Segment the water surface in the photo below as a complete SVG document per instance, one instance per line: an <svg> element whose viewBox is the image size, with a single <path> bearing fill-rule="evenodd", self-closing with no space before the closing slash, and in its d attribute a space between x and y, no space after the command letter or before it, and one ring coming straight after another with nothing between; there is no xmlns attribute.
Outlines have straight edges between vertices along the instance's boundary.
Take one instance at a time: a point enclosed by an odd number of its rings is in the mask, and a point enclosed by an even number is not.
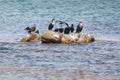
<svg viewBox="0 0 120 80"><path fill-rule="evenodd" d="M65 80L80 80L85 79L85 80L89 79L94 80L99 79L97 80L105 79L109 80L110 79L114 79L119 80L120 78L120 36L119 38L120 32L120 1L118 0L84 0L69 0L71 1L63 0L49 0L51 1L45 0L9 0L0 0L0 14L1 12L0 19L0 35L0 79L5 80L18 80L16 79L23 80L29 79L32 80L50 80L58 78L58 79ZM46 30L49 23L52 18L54 18L57 20L62 20L66 21L70 24L73 23L76 29L76 27L79 22L79 21L83 21L84 23L83 33L89 33L95 37L95 39L99 39L107 41L101 43L97 42L81 44L41 44L41 42L25 43L21 43L19 42L22 37L28 33L23 30L27 26L31 26L35 23L40 32L40 34L45 30ZM58 27L58 23L55 27L55 28Z"/></svg>

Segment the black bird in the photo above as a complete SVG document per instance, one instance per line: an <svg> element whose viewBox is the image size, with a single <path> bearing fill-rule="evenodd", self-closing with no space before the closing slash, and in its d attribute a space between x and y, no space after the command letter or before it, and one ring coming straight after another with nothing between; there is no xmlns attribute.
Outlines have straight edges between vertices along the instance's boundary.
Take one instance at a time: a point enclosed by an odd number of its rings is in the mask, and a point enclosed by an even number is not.
<svg viewBox="0 0 120 80"><path fill-rule="evenodd" d="M65 22L65 23L67 26L64 30L64 34L69 34L70 32L70 28L68 24L68 23Z"/></svg>
<svg viewBox="0 0 120 80"><path fill-rule="evenodd" d="M23 30L31 30L29 29L31 28L27 27Z"/></svg>
<svg viewBox="0 0 120 80"><path fill-rule="evenodd" d="M36 25L35 24L30 28L32 33L34 31L36 30Z"/></svg>
<svg viewBox="0 0 120 80"><path fill-rule="evenodd" d="M34 32L36 29L36 25L35 24L30 28L31 27L27 27L23 30L27 30L28 32L29 33Z"/></svg>
<svg viewBox="0 0 120 80"><path fill-rule="evenodd" d="M61 26L61 28L57 28L56 31L58 31L62 33L63 31L64 33L65 34L69 34L70 32L70 28L68 24L69 23L65 23L67 22L57 20L56 22L60 22L59 23ZM66 28L62 28L62 24L66 24L68 26Z"/></svg>
<svg viewBox="0 0 120 80"><path fill-rule="evenodd" d="M27 27L23 30L27 30L29 34L30 32L31 34L31 28L29 27Z"/></svg>
<svg viewBox="0 0 120 80"><path fill-rule="evenodd" d="M53 31L63 33L64 29L65 28L57 28Z"/></svg>
<svg viewBox="0 0 120 80"><path fill-rule="evenodd" d="M70 29L71 33L75 32L74 31L74 25L72 23Z"/></svg>
<svg viewBox="0 0 120 80"><path fill-rule="evenodd" d="M53 31L58 32L60 30L57 28Z"/></svg>
<svg viewBox="0 0 120 80"><path fill-rule="evenodd" d="M54 22L59 22L60 26L61 24L60 28L57 28L53 31L63 33L64 29L63 27L62 29L62 24L65 22L61 21L58 20Z"/></svg>
<svg viewBox="0 0 120 80"><path fill-rule="evenodd" d="M55 19L52 19L52 20L48 27L48 30L52 30L52 28L53 28L55 23Z"/></svg>
<svg viewBox="0 0 120 80"><path fill-rule="evenodd" d="M76 33L80 33L81 32L83 28L83 24L81 20L77 27L76 32Z"/></svg>
<svg viewBox="0 0 120 80"><path fill-rule="evenodd" d="M62 25L64 22L63 21L59 21L60 26L61 25L59 29L59 32L62 33L63 33L64 29L63 27L62 29Z"/></svg>
<svg viewBox="0 0 120 80"><path fill-rule="evenodd" d="M63 33L64 29L65 28L59 28L58 32L59 31L61 33Z"/></svg>
<svg viewBox="0 0 120 80"><path fill-rule="evenodd" d="M39 30L35 31L35 32L39 34Z"/></svg>

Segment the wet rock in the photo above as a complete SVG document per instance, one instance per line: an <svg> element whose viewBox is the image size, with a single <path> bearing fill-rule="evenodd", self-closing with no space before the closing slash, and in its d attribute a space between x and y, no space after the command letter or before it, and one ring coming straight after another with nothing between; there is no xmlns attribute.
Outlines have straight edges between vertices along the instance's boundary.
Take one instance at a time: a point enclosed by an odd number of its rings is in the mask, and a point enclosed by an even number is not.
<svg viewBox="0 0 120 80"><path fill-rule="evenodd" d="M33 32L23 37L20 41L23 42L31 42L40 40L41 36L40 34Z"/></svg>
<svg viewBox="0 0 120 80"><path fill-rule="evenodd" d="M79 36L78 40L75 42L80 43L87 43L95 41L94 37L92 35L83 33L80 33Z"/></svg>
<svg viewBox="0 0 120 80"><path fill-rule="evenodd" d="M61 42L64 43L74 43L78 40L79 34L71 33L73 34L64 34L61 39Z"/></svg>
<svg viewBox="0 0 120 80"><path fill-rule="evenodd" d="M69 35L64 34L61 39L61 43L72 43L73 41Z"/></svg>
<svg viewBox="0 0 120 80"><path fill-rule="evenodd" d="M41 42L44 43L60 43L61 42L61 38L63 34L58 32L50 31L52 30L46 30L48 31L44 31L41 37Z"/></svg>
<svg viewBox="0 0 120 80"><path fill-rule="evenodd" d="M93 42L95 40L93 36L89 34L82 33L78 33L64 34L58 32L50 31L52 30L48 30L44 32L43 33L41 37L41 38L42 43L67 43L65 44L72 43L86 43Z"/></svg>

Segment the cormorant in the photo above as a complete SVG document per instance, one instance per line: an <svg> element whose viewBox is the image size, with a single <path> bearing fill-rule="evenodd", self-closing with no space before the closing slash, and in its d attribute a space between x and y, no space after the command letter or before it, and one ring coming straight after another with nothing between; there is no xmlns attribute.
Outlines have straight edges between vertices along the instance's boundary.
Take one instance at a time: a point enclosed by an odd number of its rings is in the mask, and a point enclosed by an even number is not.
<svg viewBox="0 0 120 80"><path fill-rule="evenodd" d="M59 22L60 26L61 24L60 28L57 28L53 31L63 33L64 29L63 27L62 29L62 24L65 22L57 20L56 22Z"/></svg>
<svg viewBox="0 0 120 80"><path fill-rule="evenodd" d="M81 20L77 27L76 32L76 33L80 33L81 32L83 28L83 24Z"/></svg>
<svg viewBox="0 0 120 80"><path fill-rule="evenodd" d="M33 32L38 32L36 33L40 32L38 31L39 30L35 31L36 29L36 25L35 24L30 28L31 27L27 27L23 30L27 30L29 34L30 33Z"/></svg>
<svg viewBox="0 0 120 80"><path fill-rule="evenodd" d="M63 33L64 29L65 28L60 28L57 30L61 33Z"/></svg>
<svg viewBox="0 0 120 80"><path fill-rule="evenodd" d="M31 28L29 27L27 27L23 30L27 30L29 34L30 32L31 34Z"/></svg>
<svg viewBox="0 0 120 80"><path fill-rule="evenodd" d="M48 27L48 30L52 30L53 27L55 23L55 19L52 19L52 20Z"/></svg>
<svg viewBox="0 0 120 80"><path fill-rule="evenodd" d="M58 32L60 30L57 28L53 31Z"/></svg>
<svg viewBox="0 0 120 80"><path fill-rule="evenodd" d="M69 34L70 32L70 28L68 24L68 23L65 22L65 23L67 26L64 30L64 34Z"/></svg>
<svg viewBox="0 0 120 80"><path fill-rule="evenodd" d="M30 28L32 33L34 31L36 30L36 25L35 24Z"/></svg>
<svg viewBox="0 0 120 80"><path fill-rule="evenodd" d="M74 25L72 23L70 29L71 33L75 32L74 31Z"/></svg>

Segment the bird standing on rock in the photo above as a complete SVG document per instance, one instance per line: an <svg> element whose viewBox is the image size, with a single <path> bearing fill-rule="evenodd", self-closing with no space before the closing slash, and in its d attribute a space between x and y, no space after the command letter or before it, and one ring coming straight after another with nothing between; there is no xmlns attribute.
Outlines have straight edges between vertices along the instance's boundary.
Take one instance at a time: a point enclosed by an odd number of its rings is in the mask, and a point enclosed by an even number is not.
<svg viewBox="0 0 120 80"><path fill-rule="evenodd" d="M31 34L31 28L29 27L27 27L23 30L27 30L29 34L30 32Z"/></svg>
<svg viewBox="0 0 120 80"><path fill-rule="evenodd" d="M83 23L84 22L80 21L77 27L76 32L76 33L80 33L82 31L83 27Z"/></svg>
<svg viewBox="0 0 120 80"><path fill-rule="evenodd" d="M62 25L64 22L62 21L61 20L59 24L61 25L59 29L57 30L61 33L63 33L64 29Z"/></svg>
<svg viewBox="0 0 120 80"><path fill-rule="evenodd" d="M70 29L71 33L75 32L74 31L74 25L72 23Z"/></svg>
<svg viewBox="0 0 120 80"><path fill-rule="evenodd" d="M64 29L64 34L69 34L70 32L70 28L68 24L69 23L64 23L68 26Z"/></svg>
<svg viewBox="0 0 120 80"><path fill-rule="evenodd" d="M35 31L36 29L36 25L34 24L31 28L31 32Z"/></svg>
<svg viewBox="0 0 120 80"><path fill-rule="evenodd" d="M27 30L29 34L30 33L32 32L39 33L39 30L36 31L36 25L35 24L30 28L31 27L27 27L23 30Z"/></svg>
<svg viewBox="0 0 120 80"><path fill-rule="evenodd" d="M53 31L63 33L64 29L62 26L62 24L65 22L57 20L56 22L59 22L60 26L60 28L55 28L55 30Z"/></svg>
<svg viewBox="0 0 120 80"><path fill-rule="evenodd" d="M48 30L52 30L53 26L54 28L55 23L55 19L52 19L52 20L48 27Z"/></svg>

